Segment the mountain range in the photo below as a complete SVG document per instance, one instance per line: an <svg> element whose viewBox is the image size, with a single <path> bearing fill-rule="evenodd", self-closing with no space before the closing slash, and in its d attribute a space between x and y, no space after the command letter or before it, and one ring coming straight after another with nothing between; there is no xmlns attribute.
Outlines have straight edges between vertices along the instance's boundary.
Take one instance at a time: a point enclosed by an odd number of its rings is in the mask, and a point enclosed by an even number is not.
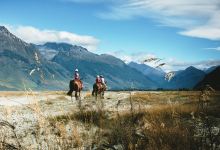
<svg viewBox="0 0 220 150"><path fill-rule="evenodd" d="M99 55L95 54L80 46L72 45L64 43L48 43L41 45L28 44L10 33L5 27L1 26L0 29L0 60L1 64L0 69L1 69L0 76L0 90L23 90L29 88L36 90L56 90L67 89L69 80L73 77L73 72L77 67L80 71L81 77L87 89L91 89L97 74L103 74L108 82L109 89L153 89L157 88L157 84L152 81L141 73L125 64L124 62L117 58L106 54Z"/></svg>
<svg viewBox="0 0 220 150"><path fill-rule="evenodd" d="M210 67L210 68L204 71L198 69L192 66L189 67L184 70L181 70L173 72L174 74L174 75L168 82L165 78L165 74L166 74L163 70L156 68L151 67L145 64L140 64L133 62L129 63L128 65L131 67L139 71L150 78L153 81L157 83L160 89L166 89L170 90L181 89L194 89L194 87L206 77L218 68L217 66ZM218 79L214 78L210 77L212 78L208 80L210 81L214 81Z"/></svg>
<svg viewBox="0 0 220 150"><path fill-rule="evenodd" d="M63 43L57 43L49 42L42 45L29 44L12 34L4 27L0 25L0 70L1 68L0 77L0 90L23 90L27 89L40 90L64 90L68 89L68 81L73 78L73 73L76 67L78 68L82 79L84 83L85 89L91 89L97 75L104 75L106 79L109 89L114 90L143 89L155 89L159 88L170 89L176 89L183 88L192 89L197 84L209 73L217 68L211 68L205 72L194 67L190 67L184 70L176 72L174 77L168 82L164 77L166 73L162 70L151 67L145 64L140 64L133 62L126 64L121 60L113 56L105 54L98 55L89 51L85 48L80 46Z"/></svg>
<svg viewBox="0 0 220 150"><path fill-rule="evenodd" d="M80 71L81 77L85 83L87 87L91 87L95 80L96 75L104 75L108 84L110 89L130 89L134 88L143 89L153 89L157 88L157 85L147 77L141 73L131 68L127 65L121 60L117 58L110 55L104 54L99 55L95 54L80 46L74 46L69 44L61 43L62 44L54 43L46 43L40 47L46 47L44 48L49 49L59 52L50 60L60 65L70 72L74 72L74 68L78 68Z"/></svg>

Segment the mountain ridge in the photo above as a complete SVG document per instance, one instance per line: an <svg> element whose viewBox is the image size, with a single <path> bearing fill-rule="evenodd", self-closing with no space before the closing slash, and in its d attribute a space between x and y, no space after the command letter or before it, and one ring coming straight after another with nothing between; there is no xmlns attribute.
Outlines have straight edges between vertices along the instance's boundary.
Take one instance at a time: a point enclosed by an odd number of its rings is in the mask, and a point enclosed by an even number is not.
<svg viewBox="0 0 220 150"><path fill-rule="evenodd" d="M7 80L10 82L0 82L1 90L4 87L11 87L11 89L24 90L25 88L38 89L38 90L45 89L53 89L60 88L55 83L60 83L63 87L65 84L65 78L68 77L61 74L62 73L55 71L60 69L63 73L66 70L62 70L61 66L52 62L48 62L40 53L34 44L29 44L18 38L12 34L4 27L0 27L0 64L1 62L0 70L1 68L0 77L1 80ZM53 76L57 79L53 80L52 76ZM32 74L29 73L32 72Z"/></svg>
<svg viewBox="0 0 220 150"><path fill-rule="evenodd" d="M164 84L168 81L165 81L165 72L149 66L145 64L139 64L134 62L130 62L128 65L133 68L139 71L150 78L152 81L156 82L159 86L159 88L163 88L163 84Z"/></svg>
<svg viewBox="0 0 220 150"><path fill-rule="evenodd" d="M95 78L96 75L100 75L100 74L104 75L107 81L109 81L109 84L111 88L117 89L117 84L119 84L123 89L128 88L126 89L132 88L132 83L134 86L134 88L145 89L155 89L157 88L157 84L152 81L144 76L144 75L131 68L127 65L121 60L113 56L105 54L99 55L86 51L79 53L69 50L71 51L65 52L61 51L51 60L61 65L65 68L70 71L73 71L73 68L77 68L80 70L82 75L86 82L90 83L90 87L94 82Z"/></svg>
<svg viewBox="0 0 220 150"><path fill-rule="evenodd" d="M147 78L142 74L133 69L128 66L121 60L113 56L105 54L99 55L95 54L80 46L72 45L64 43L47 43L43 45L39 45L29 44L18 38L9 32L5 27L1 27L0 38L0 60L1 66L0 79L5 79L10 82L0 82L0 89L10 89L23 90L29 88L36 90L44 90L67 89L69 81L73 76L74 68L79 68L84 83L86 88L91 88L94 82L96 74L103 74L108 82L110 89L132 89L130 88L139 89L156 89L157 87L156 83ZM49 61L46 57L41 53L45 50L39 51L39 47L52 50L57 52Z"/></svg>
<svg viewBox="0 0 220 150"><path fill-rule="evenodd" d="M96 75L104 75L107 81L108 81L109 89L115 90L134 89L142 89L142 90L162 88L167 89L180 89L182 88L191 89L200 81L204 78L205 72L198 69L192 66L180 71L177 71L175 76L169 82L164 79L166 73L162 71L144 64L139 64L132 62L128 64L116 57L106 54L96 54L89 51L85 48L80 46L64 43L48 42L42 45L29 44L13 35L4 27L0 25L0 58L1 68L0 77L0 90L20 90L30 88L36 90L66 90L68 87L68 82L73 76L75 68L79 69L86 89L91 89L95 79ZM207 70L212 70L216 67L211 67ZM7 82L3 81L7 79Z"/></svg>
<svg viewBox="0 0 220 150"><path fill-rule="evenodd" d="M204 78L205 74L205 72L196 68L192 66L190 66L185 69L186 70L178 71L178 72L169 82L166 87L166 88L171 89L193 89L194 86L200 81Z"/></svg>
<svg viewBox="0 0 220 150"><path fill-rule="evenodd" d="M194 89L199 90L204 89L206 85L209 85L210 86L216 90L220 90L220 66L216 67L215 68L215 69L207 74L194 88Z"/></svg>

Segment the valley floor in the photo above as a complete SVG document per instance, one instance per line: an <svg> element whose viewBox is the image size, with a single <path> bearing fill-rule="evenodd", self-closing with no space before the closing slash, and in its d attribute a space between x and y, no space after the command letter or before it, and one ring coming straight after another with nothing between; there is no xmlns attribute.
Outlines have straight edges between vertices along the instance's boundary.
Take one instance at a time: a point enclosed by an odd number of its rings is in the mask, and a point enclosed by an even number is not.
<svg viewBox="0 0 220 150"><path fill-rule="evenodd" d="M155 91L147 92L105 92L105 99L91 97L91 92L83 92L80 100L72 99L63 92L59 91L47 92L37 92L27 91L25 92L0 92L0 149L58 149L186 149L209 148L220 149L220 92L206 91L202 93L193 91L169 91L159 92Z"/></svg>

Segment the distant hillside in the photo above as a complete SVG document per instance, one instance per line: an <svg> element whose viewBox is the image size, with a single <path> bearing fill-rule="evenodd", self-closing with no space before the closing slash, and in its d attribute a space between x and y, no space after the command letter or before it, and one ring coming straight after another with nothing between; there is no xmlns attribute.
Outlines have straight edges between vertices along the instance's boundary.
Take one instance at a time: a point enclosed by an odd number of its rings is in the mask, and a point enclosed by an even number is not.
<svg viewBox="0 0 220 150"><path fill-rule="evenodd" d="M108 83L109 87L109 88L114 89L133 89L131 88L138 89L155 89L158 87L156 83L141 73L125 64L123 61L117 58L110 55L105 54L99 55L92 53L81 47L77 46L73 46L68 49L58 49L56 50L60 52L51 60L54 62L58 63L70 72L73 72L74 68L78 68L84 81L85 81L90 88L94 82L96 74L97 75L104 75Z"/></svg>
<svg viewBox="0 0 220 150"><path fill-rule="evenodd" d="M205 77L205 72L202 71L194 67L191 66L182 71L178 71L176 74L170 81L167 85L166 88L171 89L181 89L185 88L187 89L191 89L200 81Z"/></svg>
<svg viewBox="0 0 220 150"><path fill-rule="evenodd" d="M168 89L191 89L200 81L204 78L205 74L206 73L194 67L189 67L184 70L175 71L174 73L175 73L174 77L169 81L165 80L165 75L166 73L162 71L144 64L138 64L134 62L130 62L132 63L127 64L131 67L141 72L149 78L158 84L159 88ZM209 68L212 69L214 68Z"/></svg>
<svg viewBox="0 0 220 150"><path fill-rule="evenodd" d="M160 88L165 87L163 86L168 83L167 82L165 79L165 72L161 70L151 67L145 64L139 64L134 62L130 62L128 65L133 68L139 71L145 75L145 76L149 78L153 81L157 83L159 87L162 87Z"/></svg>
<svg viewBox="0 0 220 150"><path fill-rule="evenodd" d="M207 74L213 71L218 67L220 66L213 66L209 68L205 70L204 70L206 74Z"/></svg>
<svg viewBox="0 0 220 150"><path fill-rule="evenodd" d="M216 90L220 90L220 66L219 66L216 68L204 77L204 79L198 83L195 87L195 89L202 89L207 85L209 85Z"/></svg>

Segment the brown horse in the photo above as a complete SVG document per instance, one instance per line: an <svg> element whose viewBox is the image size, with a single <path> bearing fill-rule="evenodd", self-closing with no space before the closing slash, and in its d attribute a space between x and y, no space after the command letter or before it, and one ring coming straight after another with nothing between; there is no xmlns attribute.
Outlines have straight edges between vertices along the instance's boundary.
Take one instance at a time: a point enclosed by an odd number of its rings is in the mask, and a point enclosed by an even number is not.
<svg viewBox="0 0 220 150"><path fill-rule="evenodd" d="M67 94L67 95L72 96L72 92L75 91L75 97L77 101L79 99L82 88L82 82L78 80L71 80L69 84L69 90Z"/></svg>
<svg viewBox="0 0 220 150"><path fill-rule="evenodd" d="M104 98L104 91L106 91L106 85L104 84L98 83L100 84L96 83L93 85L93 88L92 95L96 97L96 99L99 94L101 98Z"/></svg>

